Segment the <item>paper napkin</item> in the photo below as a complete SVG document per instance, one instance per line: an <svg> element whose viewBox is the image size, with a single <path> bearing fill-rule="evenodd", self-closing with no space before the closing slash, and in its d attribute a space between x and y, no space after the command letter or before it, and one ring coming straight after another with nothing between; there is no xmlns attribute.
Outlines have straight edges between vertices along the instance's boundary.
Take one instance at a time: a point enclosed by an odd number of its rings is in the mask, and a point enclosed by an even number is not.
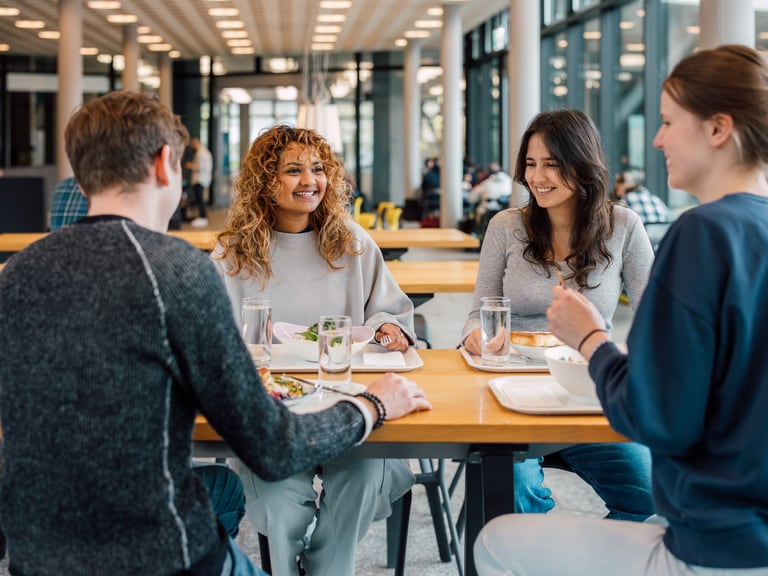
<svg viewBox="0 0 768 576"><path fill-rule="evenodd" d="M390 368L405 367L406 363L404 355L398 351L394 351L390 352L382 353L367 352L363 354L363 365L371 367L377 367Z"/></svg>

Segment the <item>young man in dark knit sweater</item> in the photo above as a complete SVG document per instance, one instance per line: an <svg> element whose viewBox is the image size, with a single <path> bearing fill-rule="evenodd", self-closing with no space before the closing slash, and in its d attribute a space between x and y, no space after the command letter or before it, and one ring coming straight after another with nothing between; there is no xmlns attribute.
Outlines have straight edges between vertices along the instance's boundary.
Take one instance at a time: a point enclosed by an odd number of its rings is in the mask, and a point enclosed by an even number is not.
<svg viewBox="0 0 768 576"><path fill-rule="evenodd" d="M150 95L117 91L86 103L75 112L66 129L66 150L77 181L90 202L87 218L50 234L13 257L0 274L0 347L6 354L0 366L0 417L3 433L3 463L0 499L0 522L6 534L11 574L60 575L240 575L260 574L216 521L207 491L190 466L195 413L202 413L239 458L264 479L281 479L337 456L366 438L375 421L400 417L412 411L431 408L420 387L395 373L383 375L367 388L376 401L349 397L320 413L297 415L266 394L234 320L222 282L205 254L164 232L182 194L180 159L188 136L179 119Z"/></svg>

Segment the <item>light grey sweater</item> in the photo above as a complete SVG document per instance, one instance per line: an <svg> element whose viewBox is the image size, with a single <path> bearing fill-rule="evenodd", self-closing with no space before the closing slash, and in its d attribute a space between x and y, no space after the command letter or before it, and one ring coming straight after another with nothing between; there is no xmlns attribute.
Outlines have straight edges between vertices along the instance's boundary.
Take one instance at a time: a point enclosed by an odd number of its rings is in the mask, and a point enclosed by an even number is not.
<svg viewBox="0 0 768 576"><path fill-rule="evenodd" d="M129 221L105 218L85 220L57 231L12 257L0 274L0 344L0 405L4 450L0 511L13 567L22 575L170 575L186 570L221 544L207 492L190 467L192 430L196 413L201 412L248 467L268 481L284 478L338 456L364 436L364 418L356 406L344 401L320 413L297 416L266 394L234 321L224 286L206 255L179 239L147 230Z"/></svg>
<svg viewBox="0 0 768 576"><path fill-rule="evenodd" d="M275 232L271 252L273 276L263 289L256 276L248 278L245 271L234 277L225 273L232 267L229 262L218 259L222 248L218 247L210 256L223 277L236 321L240 324L240 304L243 297L263 295L272 298L272 322L287 322L304 325L311 325L317 322L320 315L338 314L349 315L354 326L364 324L376 329L385 323L392 323L399 326L411 341L415 342L413 327L413 303L399 287L386 266L379 248L363 228L350 220L349 226L364 252L360 256L346 255L335 263L344 267L333 271L319 253L316 234L312 231L295 234Z"/></svg>
<svg viewBox="0 0 768 576"><path fill-rule="evenodd" d="M479 315L480 299L485 296L504 296L510 298L512 330L548 331L546 311L552 300L551 287L559 281L553 271L548 278L546 270L525 260L523 256L526 235L520 209L512 208L498 213L490 222L483 241L472 307L462 333L461 342L480 324ZM637 306L648 281L654 253L638 214L622 206L614 206L614 231L605 243L614 260L606 267L601 264L589 274L589 285L600 285L582 292L596 307L606 321L609 329L623 287L625 288L633 308ZM569 270L564 262L558 262L562 270ZM577 289L575 282L570 281L567 286Z"/></svg>

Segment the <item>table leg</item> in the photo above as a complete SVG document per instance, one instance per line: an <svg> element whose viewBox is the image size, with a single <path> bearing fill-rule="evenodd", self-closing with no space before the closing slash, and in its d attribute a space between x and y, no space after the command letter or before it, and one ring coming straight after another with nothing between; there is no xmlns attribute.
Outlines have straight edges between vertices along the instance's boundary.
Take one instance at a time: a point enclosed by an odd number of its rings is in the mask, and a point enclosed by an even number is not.
<svg viewBox="0 0 768 576"><path fill-rule="evenodd" d="M465 576L477 576L472 549L478 533L486 523L497 516L514 512L514 468L515 454L527 452L528 445L488 445L488 446L472 446L468 455L465 476L466 529L465 534Z"/></svg>

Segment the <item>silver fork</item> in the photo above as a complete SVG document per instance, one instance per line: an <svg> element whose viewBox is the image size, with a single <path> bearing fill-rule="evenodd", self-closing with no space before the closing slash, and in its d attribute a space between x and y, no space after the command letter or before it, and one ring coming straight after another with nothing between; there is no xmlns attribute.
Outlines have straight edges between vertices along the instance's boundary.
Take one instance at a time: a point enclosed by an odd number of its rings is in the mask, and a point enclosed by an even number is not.
<svg viewBox="0 0 768 576"><path fill-rule="evenodd" d="M392 342L392 338L388 335L384 334L379 338L377 342L382 346L386 346Z"/></svg>

